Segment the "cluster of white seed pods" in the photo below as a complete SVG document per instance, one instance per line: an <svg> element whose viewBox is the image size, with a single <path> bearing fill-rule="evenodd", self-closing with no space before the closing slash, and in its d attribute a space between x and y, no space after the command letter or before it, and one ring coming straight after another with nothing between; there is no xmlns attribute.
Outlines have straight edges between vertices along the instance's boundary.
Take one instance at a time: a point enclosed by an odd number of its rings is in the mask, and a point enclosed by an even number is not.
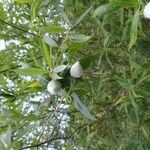
<svg viewBox="0 0 150 150"><path fill-rule="evenodd" d="M59 94L61 90L61 85L58 81L54 80L53 80L49 82L47 86L47 89L50 94L53 95ZM83 73L83 69L82 66L81 66L79 61L75 63L71 66L70 73L70 75L75 78L80 78L81 77Z"/></svg>
<svg viewBox="0 0 150 150"><path fill-rule="evenodd" d="M150 2L148 3L147 4L144 8L143 14L144 12L144 17L150 19Z"/></svg>

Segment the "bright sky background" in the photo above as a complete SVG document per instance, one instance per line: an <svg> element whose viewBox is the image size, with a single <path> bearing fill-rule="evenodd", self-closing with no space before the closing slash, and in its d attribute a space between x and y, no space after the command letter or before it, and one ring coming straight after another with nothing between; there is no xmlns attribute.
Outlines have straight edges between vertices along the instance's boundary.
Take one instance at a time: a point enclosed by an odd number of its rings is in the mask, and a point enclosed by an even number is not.
<svg viewBox="0 0 150 150"><path fill-rule="evenodd" d="M0 40L0 50L6 49L5 48L5 44L4 40Z"/></svg>

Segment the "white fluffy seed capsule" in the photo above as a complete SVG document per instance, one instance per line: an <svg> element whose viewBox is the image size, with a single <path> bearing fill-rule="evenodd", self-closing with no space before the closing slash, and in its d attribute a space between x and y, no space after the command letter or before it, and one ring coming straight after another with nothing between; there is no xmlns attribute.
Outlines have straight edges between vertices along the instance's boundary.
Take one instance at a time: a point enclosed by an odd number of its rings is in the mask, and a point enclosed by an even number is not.
<svg viewBox="0 0 150 150"><path fill-rule="evenodd" d="M148 3L147 4L144 9L144 17L150 19L150 2Z"/></svg>
<svg viewBox="0 0 150 150"><path fill-rule="evenodd" d="M75 78L80 78L81 77L83 73L83 69L82 66L81 66L79 61L75 63L74 63L71 68L70 71L71 76Z"/></svg>
<svg viewBox="0 0 150 150"><path fill-rule="evenodd" d="M47 89L49 93L53 95L58 94L61 90L61 84L57 81L53 80L49 82L47 86Z"/></svg>

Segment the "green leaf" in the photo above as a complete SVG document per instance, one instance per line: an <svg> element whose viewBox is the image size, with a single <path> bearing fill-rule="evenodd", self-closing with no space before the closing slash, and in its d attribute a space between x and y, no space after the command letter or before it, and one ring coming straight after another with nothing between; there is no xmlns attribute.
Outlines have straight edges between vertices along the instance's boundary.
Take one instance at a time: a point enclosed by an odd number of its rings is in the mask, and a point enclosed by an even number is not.
<svg viewBox="0 0 150 150"><path fill-rule="evenodd" d="M131 27L130 36L130 40L129 49L134 45L137 39L138 23L139 23L139 10L137 10L133 17Z"/></svg>
<svg viewBox="0 0 150 150"><path fill-rule="evenodd" d="M49 67L50 69L51 67L51 63L52 59L51 58L51 53L49 49L48 51L48 48L46 44L45 44L43 40L42 42L43 46L42 44L43 48L43 53L45 60Z"/></svg>
<svg viewBox="0 0 150 150"><path fill-rule="evenodd" d="M11 68L7 66L8 64L5 66L5 65L0 67L0 73L2 73L10 69Z"/></svg>
<svg viewBox="0 0 150 150"><path fill-rule="evenodd" d="M34 0L15 0L15 2L23 4L30 3Z"/></svg>
<svg viewBox="0 0 150 150"><path fill-rule="evenodd" d="M0 88L0 95L1 97L10 98L14 97L14 95L8 91L4 90L1 90Z"/></svg>
<svg viewBox="0 0 150 150"><path fill-rule="evenodd" d="M63 78L61 77L57 74L58 73L53 72L51 74L51 78L54 80L58 80Z"/></svg>
<svg viewBox="0 0 150 150"><path fill-rule="evenodd" d="M73 26L73 27L80 23L91 10L92 10L93 6L93 5L85 11L77 20Z"/></svg>
<svg viewBox="0 0 150 150"><path fill-rule="evenodd" d="M0 19L5 20L6 18L7 17L5 12L1 4L0 5Z"/></svg>
<svg viewBox="0 0 150 150"><path fill-rule="evenodd" d="M40 68L25 68L21 69L15 70L16 73L20 75L27 76L34 76L38 75L47 74L48 72L48 70Z"/></svg>
<svg viewBox="0 0 150 150"><path fill-rule="evenodd" d="M31 19L33 20L36 16L39 10L42 3L42 0L33 0L31 7Z"/></svg>
<svg viewBox="0 0 150 150"><path fill-rule="evenodd" d="M94 116L92 116L88 109L80 100L76 93L73 92L72 95L71 95L74 101L76 109L80 111L83 115L89 119L96 121L94 120L96 120Z"/></svg>
<svg viewBox="0 0 150 150"><path fill-rule="evenodd" d="M87 134L86 141L87 145L89 145L93 139L94 137L97 133L98 132L91 132L88 136Z"/></svg>
<svg viewBox="0 0 150 150"><path fill-rule="evenodd" d="M48 33L52 34L63 33L67 30L63 27L51 25L52 26L46 26L39 28L39 31L42 33Z"/></svg>
<svg viewBox="0 0 150 150"><path fill-rule="evenodd" d="M138 0L141 5L144 6L146 5L146 1L144 0Z"/></svg>
<svg viewBox="0 0 150 150"><path fill-rule="evenodd" d="M106 4L104 5L103 5L99 7L94 11L93 16L93 17L97 17L98 15L98 17L102 17L107 14L113 10L115 9L111 7L111 4Z"/></svg>
<svg viewBox="0 0 150 150"><path fill-rule="evenodd" d="M137 0L116 0L118 1L108 3L108 4L103 5L97 8L93 13L93 17L98 17L100 18L109 13L113 11L115 11L121 8L128 7L135 7L139 4Z"/></svg>
<svg viewBox="0 0 150 150"><path fill-rule="evenodd" d="M58 73L63 71L67 66L68 65L60 65L56 67L52 70L56 73Z"/></svg>
<svg viewBox="0 0 150 150"><path fill-rule="evenodd" d="M145 137L145 139L149 141L150 137L150 133L149 135L150 131L150 129L145 125L146 126L142 126L141 129L142 132L144 137Z"/></svg>
<svg viewBox="0 0 150 150"><path fill-rule="evenodd" d="M54 47L58 47L56 42L51 38L49 37L51 36L44 36L43 39L44 37L44 42L48 44L49 46Z"/></svg>
<svg viewBox="0 0 150 150"><path fill-rule="evenodd" d="M143 96L146 97L150 97L150 91L143 90L141 89L142 90L137 90L137 94L138 93Z"/></svg>
<svg viewBox="0 0 150 150"><path fill-rule="evenodd" d="M11 127L9 126L7 130L4 134L0 135L0 140L3 144L6 149L10 144L11 142Z"/></svg>
<svg viewBox="0 0 150 150"><path fill-rule="evenodd" d="M92 36L86 36L82 34L77 34L69 36L70 41L73 42L77 43L84 42L88 41Z"/></svg>
<svg viewBox="0 0 150 150"><path fill-rule="evenodd" d="M0 75L0 85L2 85L4 87L6 84L7 83L6 80L5 80L3 75Z"/></svg>
<svg viewBox="0 0 150 150"><path fill-rule="evenodd" d="M39 90L43 87L42 86L39 82L34 82L27 86L27 88L29 88Z"/></svg>

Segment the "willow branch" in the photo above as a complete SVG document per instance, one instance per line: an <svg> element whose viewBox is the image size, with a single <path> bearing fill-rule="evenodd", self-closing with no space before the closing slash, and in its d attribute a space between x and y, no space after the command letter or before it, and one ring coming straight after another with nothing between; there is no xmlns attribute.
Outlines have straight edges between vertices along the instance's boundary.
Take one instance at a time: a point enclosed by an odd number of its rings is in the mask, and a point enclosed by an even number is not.
<svg viewBox="0 0 150 150"><path fill-rule="evenodd" d="M0 18L0 22L9 26L11 26L11 27L16 29L25 33L27 33L34 36L39 37L39 36L33 33L29 32L29 31L22 28L20 28L17 26L11 23L5 21L1 19Z"/></svg>
<svg viewBox="0 0 150 150"><path fill-rule="evenodd" d="M57 138L50 139L46 141L33 145L31 145L24 147L18 150L21 150L30 148L42 146L42 145L50 143L57 140L66 140L70 138L68 137L55 137Z"/></svg>

